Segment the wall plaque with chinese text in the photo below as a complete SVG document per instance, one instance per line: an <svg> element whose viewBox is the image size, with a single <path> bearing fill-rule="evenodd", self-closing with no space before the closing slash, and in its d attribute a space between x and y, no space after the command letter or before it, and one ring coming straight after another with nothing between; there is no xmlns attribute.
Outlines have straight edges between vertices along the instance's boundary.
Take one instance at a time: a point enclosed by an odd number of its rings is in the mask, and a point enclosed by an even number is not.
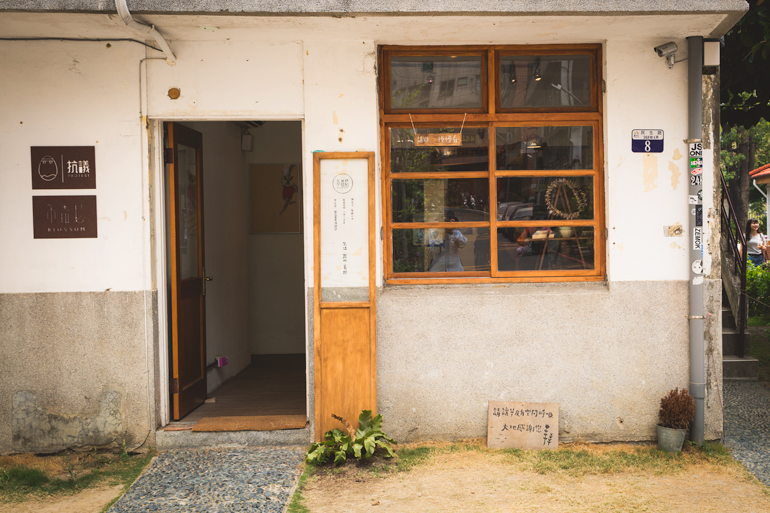
<svg viewBox="0 0 770 513"><path fill-rule="evenodd" d="M320 216L321 238L321 260L320 264L322 295L322 301L369 301L369 264L368 159L326 159L320 161L320 181L321 209Z"/></svg>
<svg viewBox="0 0 770 513"><path fill-rule="evenodd" d="M33 196L33 230L35 239L58 238L97 238L97 221L96 196Z"/></svg>
<svg viewBox="0 0 770 513"><path fill-rule="evenodd" d="M529 449L558 449L559 411L559 403L490 402L488 416L488 447L496 449L508 448Z"/></svg>
<svg viewBox="0 0 770 513"><path fill-rule="evenodd" d="M462 134L458 133L439 133L421 134L417 133L414 138L414 146L462 146L463 141Z"/></svg>
<svg viewBox="0 0 770 513"><path fill-rule="evenodd" d="M62 147L31 147L31 157L32 189L96 189L95 172L95 146L64 146Z"/></svg>

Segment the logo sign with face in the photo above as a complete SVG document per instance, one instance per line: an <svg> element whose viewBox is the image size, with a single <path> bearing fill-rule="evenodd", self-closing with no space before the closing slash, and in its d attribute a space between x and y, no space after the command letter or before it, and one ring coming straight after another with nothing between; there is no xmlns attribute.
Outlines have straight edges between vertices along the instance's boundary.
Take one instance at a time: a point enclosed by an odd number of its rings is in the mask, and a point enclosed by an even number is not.
<svg viewBox="0 0 770 513"><path fill-rule="evenodd" d="M33 189L96 189L95 174L96 170L95 163L95 146L67 146L65 147L31 147L32 181Z"/></svg>

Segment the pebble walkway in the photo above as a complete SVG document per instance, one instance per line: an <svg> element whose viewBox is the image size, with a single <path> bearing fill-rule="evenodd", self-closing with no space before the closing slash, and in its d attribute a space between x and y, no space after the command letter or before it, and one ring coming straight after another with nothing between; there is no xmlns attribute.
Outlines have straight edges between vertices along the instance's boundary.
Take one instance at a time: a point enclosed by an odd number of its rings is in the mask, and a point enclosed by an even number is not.
<svg viewBox="0 0 770 513"><path fill-rule="evenodd" d="M297 482L305 452L302 448L272 448L220 448L166 451L160 454L148 469L131 487L128 493L111 507L108 513L169 512L204 513L244 512L281 513L290 499L290 493Z"/></svg>
<svg viewBox="0 0 770 513"><path fill-rule="evenodd" d="M725 444L735 459L743 463L750 472L766 485L770 486L770 390L758 381L724 381L724 397L725 409L724 422Z"/></svg>

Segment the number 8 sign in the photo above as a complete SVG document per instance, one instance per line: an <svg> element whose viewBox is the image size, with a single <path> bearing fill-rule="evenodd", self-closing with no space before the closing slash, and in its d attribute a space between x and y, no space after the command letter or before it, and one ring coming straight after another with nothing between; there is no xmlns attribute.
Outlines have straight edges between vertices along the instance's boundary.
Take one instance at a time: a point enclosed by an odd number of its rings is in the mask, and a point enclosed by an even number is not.
<svg viewBox="0 0 770 513"><path fill-rule="evenodd" d="M651 153L659 153L663 152L664 146L664 134L663 130L657 129L636 129L632 131L632 152Z"/></svg>

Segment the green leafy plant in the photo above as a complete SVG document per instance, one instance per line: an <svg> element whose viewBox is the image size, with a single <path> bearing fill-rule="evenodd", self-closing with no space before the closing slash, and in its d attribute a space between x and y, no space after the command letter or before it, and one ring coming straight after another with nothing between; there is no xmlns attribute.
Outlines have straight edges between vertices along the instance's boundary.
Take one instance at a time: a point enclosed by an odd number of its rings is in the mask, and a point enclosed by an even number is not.
<svg viewBox="0 0 770 513"><path fill-rule="evenodd" d="M748 260L746 275L746 292L748 299L749 316L756 317L769 317L770 311L766 305L770 304L770 270L765 266L755 266Z"/></svg>
<svg viewBox="0 0 770 513"><path fill-rule="evenodd" d="M675 429L687 429L694 419L695 411L695 402L693 398L687 390L675 388L669 391L661 400L659 415L660 424L664 427Z"/></svg>
<svg viewBox="0 0 770 513"><path fill-rule="evenodd" d="M351 456L359 460L363 458L369 459L379 449L386 451L385 457L393 457L394 455L391 445L397 443L382 432L382 415L379 414L373 417L371 410L363 410L358 419L359 423L358 429L353 429L349 422L337 415L331 415L345 426L347 433L335 428L325 433L324 441L314 443L310 448L306 457L306 462L322 464L328 462L332 457L335 464L340 464L344 462Z"/></svg>

